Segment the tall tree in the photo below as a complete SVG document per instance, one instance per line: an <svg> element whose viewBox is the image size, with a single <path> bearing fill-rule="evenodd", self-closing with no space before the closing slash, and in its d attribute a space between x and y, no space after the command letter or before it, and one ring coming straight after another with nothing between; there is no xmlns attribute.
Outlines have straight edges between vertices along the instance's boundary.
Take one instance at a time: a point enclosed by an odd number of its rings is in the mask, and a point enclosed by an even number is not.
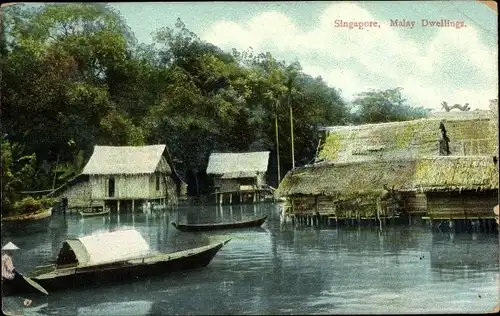
<svg viewBox="0 0 500 316"><path fill-rule="evenodd" d="M356 99L352 103L354 113L352 119L353 122L358 123L375 123L407 120L426 117L431 110L421 107L413 107L406 104L406 99L403 98L402 93L403 88L394 88L396 89L378 90L372 90L358 94Z"/></svg>

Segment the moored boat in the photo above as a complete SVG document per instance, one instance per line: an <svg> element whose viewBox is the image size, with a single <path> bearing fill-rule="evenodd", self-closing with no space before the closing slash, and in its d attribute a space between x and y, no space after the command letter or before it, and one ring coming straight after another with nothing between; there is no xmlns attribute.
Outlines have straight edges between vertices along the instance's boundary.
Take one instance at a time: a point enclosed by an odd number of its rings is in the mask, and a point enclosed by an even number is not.
<svg viewBox="0 0 500 316"><path fill-rule="evenodd" d="M86 286L97 286L120 281L132 281L138 278L204 267L208 265L217 253L230 239L220 240L201 247L170 253L152 253L148 244L138 231L134 229L129 229L97 234L64 241L55 264L38 267L27 276L50 292L71 288L79 289ZM19 288L11 295L23 292L34 292L32 287Z"/></svg>
<svg viewBox="0 0 500 316"><path fill-rule="evenodd" d="M108 214L110 211L110 209L105 209L101 211L92 211L94 210L88 211L79 211L80 214L84 217L100 216Z"/></svg>
<svg viewBox="0 0 500 316"><path fill-rule="evenodd" d="M181 224L173 222L172 221L172 225L177 229L184 232L210 231L211 230L235 229L240 228L259 227L267 220L267 215L262 217L254 219L249 220L230 223L225 223L203 224Z"/></svg>
<svg viewBox="0 0 500 316"><path fill-rule="evenodd" d="M7 217L3 217L1 221L4 223L24 222L33 221L37 221L45 219L51 216L52 214L52 208L44 208L46 209L42 209L35 212L25 214L15 215Z"/></svg>
<svg viewBox="0 0 500 316"><path fill-rule="evenodd" d="M44 229L48 229L48 224L51 218L53 212L53 208L46 208L35 212L25 214L15 215L7 217L1 218L2 228L10 232L22 232L39 230Z"/></svg>

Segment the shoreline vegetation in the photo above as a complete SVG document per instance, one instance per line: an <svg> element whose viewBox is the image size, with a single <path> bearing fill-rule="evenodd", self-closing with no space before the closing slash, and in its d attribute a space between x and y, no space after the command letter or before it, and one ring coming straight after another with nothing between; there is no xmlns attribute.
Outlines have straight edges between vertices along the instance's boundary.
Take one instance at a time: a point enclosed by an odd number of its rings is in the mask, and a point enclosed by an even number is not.
<svg viewBox="0 0 500 316"><path fill-rule="evenodd" d="M167 145L180 176L188 183L188 196L198 196L210 193L211 185L205 171L211 152L271 151L269 182L275 186L292 167L306 164L313 159L318 143L317 127L325 126L400 121L425 117L431 110L407 104L401 88L362 92L350 103L345 101L339 89L328 86L321 77L312 77L303 72L299 62L289 63L277 60L268 52L256 52L252 49L225 51L202 40L178 18L153 33L154 44L146 45L138 41L119 12L104 4L46 4L39 6L15 4L2 8L0 47L2 78L1 84L2 138L2 213L6 216L32 212L54 202L43 196L27 196L23 191L39 191L57 188L80 173L95 145L131 146L163 143ZM291 108L293 108L293 143L295 158L293 163L290 121ZM277 142L279 146L280 176L277 175Z"/></svg>

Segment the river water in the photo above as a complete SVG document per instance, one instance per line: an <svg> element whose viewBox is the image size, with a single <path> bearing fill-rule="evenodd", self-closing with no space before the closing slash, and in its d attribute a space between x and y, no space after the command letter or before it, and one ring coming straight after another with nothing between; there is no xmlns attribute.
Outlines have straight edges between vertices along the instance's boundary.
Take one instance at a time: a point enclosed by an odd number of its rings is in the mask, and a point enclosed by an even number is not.
<svg viewBox="0 0 500 316"><path fill-rule="evenodd" d="M382 232L375 228L297 228L280 225L278 204L261 204L240 206L182 207L176 210L154 210L149 213L138 211L84 219L79 214L55 214L48 228L44 231L20 236L2 235L2 244L11 241L23 249L15 254L14 261L18 270L25 272L54 260L64 239L81 236L118 227L134 227L141 232L152 248L161 251L173 251L208 244L207 236L224 235L233 238L216 256L208 267L192 271L151 278L130 283L95 288L55 292L46 297L37 295L30 297L34 302L30 308L21 309L21 298L4 298L4 309L22 310L25 315L156 315L199 314L318 314L455 313L478 313L491 311L499 301L499 240L497 234L467 234L433 233L421 226L384 228ZM181 233L169 224L172 220L187 223L215 222L244 219L268 213L268 220L261 228L207 233Z"/></svg>

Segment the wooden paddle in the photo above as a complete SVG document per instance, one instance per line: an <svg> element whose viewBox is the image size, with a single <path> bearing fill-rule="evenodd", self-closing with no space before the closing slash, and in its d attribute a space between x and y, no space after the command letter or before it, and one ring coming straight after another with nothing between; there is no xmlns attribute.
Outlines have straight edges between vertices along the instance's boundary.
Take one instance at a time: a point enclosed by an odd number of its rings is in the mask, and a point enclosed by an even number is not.
<svg viewBox="0 0 500 316"><path fill-rule="evenodd" d="M48 291L46 290L39 284L30 278L23 275L21 275L27 283L28 283L33 287L39 291L46 295L48 295Z"/></svg>

